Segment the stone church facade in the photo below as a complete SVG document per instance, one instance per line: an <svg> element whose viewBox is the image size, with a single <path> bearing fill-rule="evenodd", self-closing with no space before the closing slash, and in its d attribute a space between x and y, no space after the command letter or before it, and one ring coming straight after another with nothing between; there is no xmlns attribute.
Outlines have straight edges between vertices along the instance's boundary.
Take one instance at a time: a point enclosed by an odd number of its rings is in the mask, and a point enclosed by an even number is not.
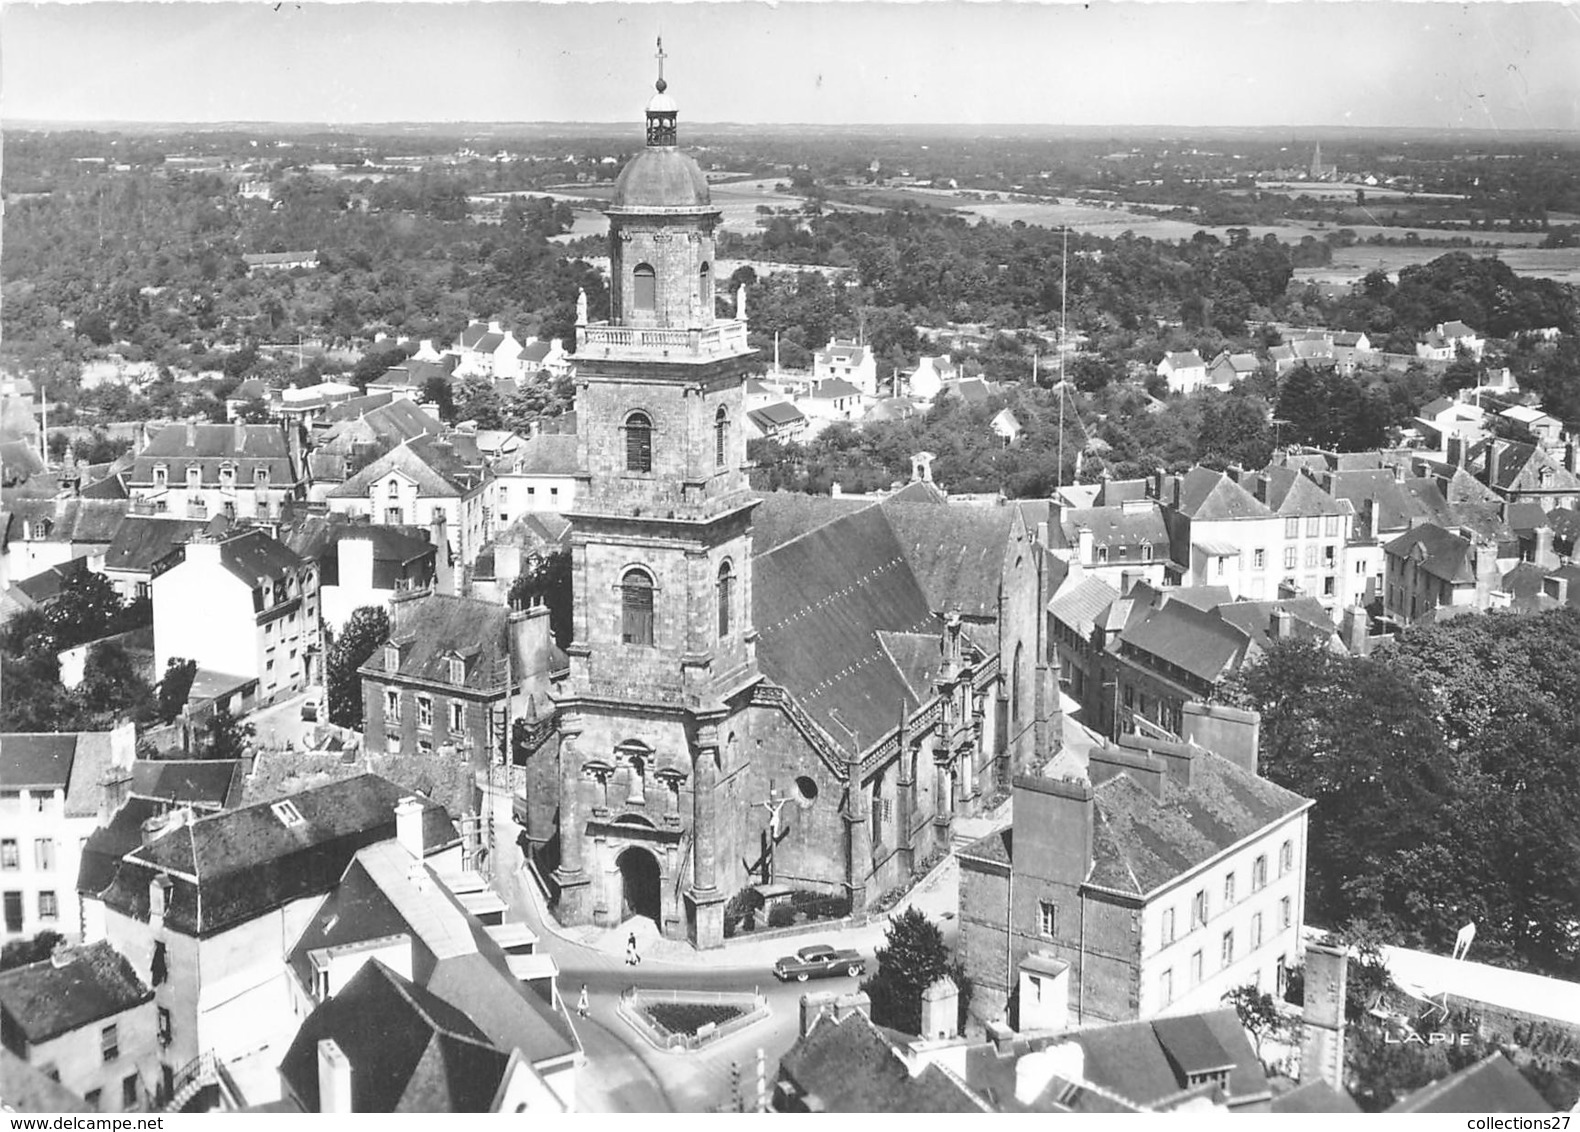
<svg viewBox="0 0 1580 1132"><path fill-rule="evenodd" d="M884 501L752 495L747 481L744 380L752 361L742 297L729 318L718 318L713 274L714 234L720 219L699 166L677 148L676 111L662 78L647 111L647 147L621 172L610 207L611 297L608 322L577 320L578 474L572 536L574 627L568 670L547 703L514 728L511 771L524 846L556 894L556 913L564 923L613 925L633 914L651 915L665 935L710 948L722 945L726 902L748 885L767 883L849 896L857 912L910 875L913 863L949 845L953 818L971 811L1044 743L1057 698L1042 644L1043 548L1012 506L987 523L975 509L946 503L924 478ZM1000 665L1005 650L1020 658L1018 688ZM955 591L968 592L968 609L955 608Z"/></svg>

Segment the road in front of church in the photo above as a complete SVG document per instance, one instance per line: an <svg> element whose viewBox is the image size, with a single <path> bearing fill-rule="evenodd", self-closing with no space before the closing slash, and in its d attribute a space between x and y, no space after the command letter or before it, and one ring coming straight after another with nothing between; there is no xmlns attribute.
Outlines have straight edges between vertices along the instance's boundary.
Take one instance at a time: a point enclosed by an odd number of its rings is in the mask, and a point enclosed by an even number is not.
<svg viewBox="0 0 1580 1132"><path fill-rule="evenodd" d="M701 954L688 951L683 961L677 950L666 946L664 958L647 958L637 967L627 966L620 951L625 933L635 930L644 949L657 934L650 920L632 920L620 926L613 946L578 941L571 932L547 922L531 879L521 874L499 887L517 917L539 935L539 949L554 956L560 970L558 986L588 1057L577 1082L579 1112L702 1112L735 1108L737 1089L749 1110L757 1096L759 1050L766 1087L771 1094L778 1061L799 1037L800 998L810 991L854 992L859 980L845 976L812 983L779 983L771 973L773 959L814 941L858 949L869 958L884 939L885 920L842 932L781 939ZM770 1017L698 1051L682 1053L659 1051L617 1016L620 994L634 985L654 989L761 992L769 1001ZM953 858L918 887L911 900L943 925L947 941L953 943L956 874ZM574 1008L584 984L588 989L589 1018L577 1018Z"/></svg>

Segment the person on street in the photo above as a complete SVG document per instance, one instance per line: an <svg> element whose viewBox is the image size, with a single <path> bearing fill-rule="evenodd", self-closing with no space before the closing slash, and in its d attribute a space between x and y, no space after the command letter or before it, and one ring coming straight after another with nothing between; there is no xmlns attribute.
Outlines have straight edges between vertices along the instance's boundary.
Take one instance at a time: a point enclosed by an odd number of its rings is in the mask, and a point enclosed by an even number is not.
<svg viewBox="0 0 1580 1132"><path fill-rule="evenodd" d="M640 958L637 947L637 940L633 931L628 938L626 953L626 965L636 966L640 961Z"/></svg>
<svg viewBox="0 0 1580 1132"><path fill-rule="evenodd" d="M577 1005L578 1015L583 1019L587 1018L589 1009L589 994L587 984L582 984Z"/></svg>

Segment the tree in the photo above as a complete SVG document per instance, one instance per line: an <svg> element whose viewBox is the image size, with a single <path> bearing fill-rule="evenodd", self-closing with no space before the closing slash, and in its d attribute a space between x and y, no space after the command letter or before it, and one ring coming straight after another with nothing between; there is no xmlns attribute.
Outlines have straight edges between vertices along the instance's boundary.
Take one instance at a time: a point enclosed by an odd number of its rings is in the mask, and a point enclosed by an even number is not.
<svg viewBox="0 0 1580 1132"><path fill-rule="evenodd" d="M1201 464L1221 470L1235 464L1248 468L1262 468L1270 461L1272 450L1272 434L1267 415L1261 405L1245 397L1232 395L1203 397L1197 437L1197 459Z"/></svg>
<svg viewBox="0 0 1580 1132"><path fill-rule="evenodd" d="M64 942L64 938L60 933L49 930L43 930L30 939L18 939L7 942L0 950L0 970L5 970L49 959L56 946Z"/></svg>
<svg viewBox="0 0 1580 1132"><path fill-rule="evenodd" d="M243 723L230 713L226 705L221 702L205 726L205 746L204 757L210 759L239 759L243 757L256 731L255 725L249 722Z"/></svg>
<svg viewBox="0 0 1580 1132"><path fill-rule="evenodd" d="M455 418L455 406L450 381L446 376L434 375L426 379L422 388L421 397L424 402L434 406L441 420L445 422L453 422Z"/></svg>
<svg viewBox="0 0 1580 1132"><path fill-rule="evenodd" d="M503 400L490 379L479 374L464 379L455 403L455 414L460 419L474 421L480 429L495 429L503 427Z"/></svg>
<svg viewBox="0 0 1580 1132"><path fill-rule="evenodd" d="M573 575L571 558L569 550L561 550L544 556L534 556L512 585L507 600L512 609L522 609L537 601L543 601L549 608L551 629L555 643L562 649L569 646L573 632Z"/></svg>
<svg viewBox="0 0 1580 1132"><path fill-rule="evenodd" d="M177 718L186 704L197 672L197 664L195 660L171 657L168 661L166 669L157 686L157 716L162 723L169 724Z"/></svg>
<svg viewBox="0 0 1580 1132"><path fill-rule="evenodd" d="M1221 1000L1234 1008L1242 1026L1252 1038L1259 1059L1262 1058L1262 1042L1269 1037L1288 1040L1300 1023L1286 1015L1272 995L1251 984L1246 984L1230 990Z"/></svg>
<svg viewBox="0 0 1580 1132"><path fill-rule="evenodd" d="M47 607L46 614L52 627L58 648L69 648L86 641L94 640L120 628L125 606L109 581L104 575L85 569L75 571L66 581L56 597Z"/></svg>
<svg viewBox="0 0 1580 1132"><path fill-rule="evenodd" d="M364 606L353 611L341 632L330 647L326 664L326 688L330 722L341 727L361 729L364 718L361 679L357 671L390 635L389 613L382 607Z"/></svg>
<svg viewBox="0 0 1580 1132"><path fill-rule="evenodd" d="M889 921L885 945L876 952L878 970L859 987L870 998L872 1022L911 1034L921 1033L922 993L942 976L954 978L959 990L959 1025L963 1028L968 1011L971 986L962 964L952 963L940 929L913 906Z"/></svg>
<svg viewBox="0 0 1580 1132"><path fill-rule="evenodd" d="M92 646L85 661L83 678L75 693L84 710L92 716L143 719L153 712L153 692L123 645L113 640Z"/></svg>
<svg viewBox="0 0 1580 1132"><path fill-rule="evenodd" d="M235 419L244 423L261 424L270 421L270 413L267 405L261 398L255 397L242 403L235 411Z"/></svg>

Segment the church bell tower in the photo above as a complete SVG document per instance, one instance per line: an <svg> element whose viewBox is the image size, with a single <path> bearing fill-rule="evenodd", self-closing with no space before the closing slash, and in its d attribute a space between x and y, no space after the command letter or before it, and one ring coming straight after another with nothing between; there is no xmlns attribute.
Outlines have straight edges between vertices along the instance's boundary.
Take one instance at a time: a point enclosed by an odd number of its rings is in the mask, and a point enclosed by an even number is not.
<svg viewBox="0 0 1580 1132"><path fill-rule="evenodd" d="M690 937L699 947L721 945L724 894L717 885L714 799L725 726L759 678L752 621L751 498L745 473L744 389L749 350L743 296L720 318L714 278L715 232L720 220L701 168L677 146L677 106L667 91L660 43L658 82L646 112L646 146L620 173L609 208L610 318L591 323L579 302L576 359L579 477L572 541L575 605L569 676L560 699L560 914L565 922L614 924L633 912L653 915L666 935Z"/></svg>

